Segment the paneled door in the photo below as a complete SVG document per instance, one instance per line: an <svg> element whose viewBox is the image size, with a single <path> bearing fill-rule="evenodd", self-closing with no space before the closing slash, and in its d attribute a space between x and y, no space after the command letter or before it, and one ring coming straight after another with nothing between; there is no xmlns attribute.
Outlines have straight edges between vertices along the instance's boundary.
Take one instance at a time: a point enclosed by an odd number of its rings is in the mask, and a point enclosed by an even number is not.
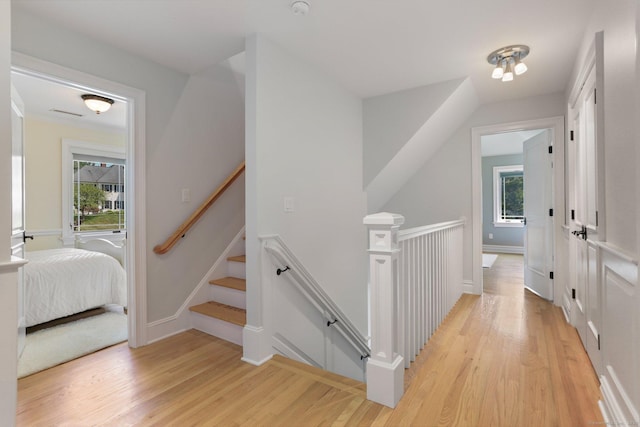
<svg viewBox="0 0 640 427"><path fill-rule="evenodd" d="M11 252L14 257L24 258L25 227L24 202L24 146L23 142L24 136L24 105L19 95L12 85L11 92L12 149L12 221ZM23 268L21 267L18 272L18 358L21 355L24 348L26 332L26 321L24 307L24 291Z"/></svg>
<svg viewBox="0 0 640 427"><path fill-rule="evenodd" d="M524 239L524 281L527 288L536 294L548 300L553 300L553 283L549 274L553 262L550 256L553 252L552 243L552 218L549 214L552 205L551 156L549 151L551 130L547 129L539 136L525 141L523 149L525 234Z"/></svg>
<svg viewBox="0 0 640 427"><path fill-rule="evenodd" d="M570 108L570 133L568 154L569 158L569 204L570 213L569 224L571 232L570 241L570 279L574 301L572 309L572 320L597 372L601 371L600 341L601 319L601 289L598 268L598 242L602 237L599 214L599 191L602 187L598 177L603 175L599 169L597 114L596 68L594 62L587 71L582 86Z"/></svg>

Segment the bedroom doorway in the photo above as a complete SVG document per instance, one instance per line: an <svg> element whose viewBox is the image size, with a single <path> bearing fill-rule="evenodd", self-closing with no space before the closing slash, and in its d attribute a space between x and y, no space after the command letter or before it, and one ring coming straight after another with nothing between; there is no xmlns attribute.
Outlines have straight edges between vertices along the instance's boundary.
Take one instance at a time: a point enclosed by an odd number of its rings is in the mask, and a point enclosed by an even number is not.
<svg viewBox="0 0 640 427"><path fill-rule="evenodd" d="M483 274L499 254L523 254L524 288L549 301L553 299L552 283L547 273L552 270L551 243L552 218L548 214L548 210L551 206L551 153L548 149L553 143L551 129L532 129L526 130L481 135L482 171L483 239Z"/></svg>
<svg viewBox="0 0 640 427"><path fill-rule="evenodd" d="M523 157L539 158L544 156L547 162L534 182L544 182L549 184L531 189L526 188L526 179L522 179L524 186L525 200L533 197L533 202L528 204L534 211L528 212L526 203L523 214L515 214L516 218L510 218L511 214L503 212L502 218L506 222L521 221L525 232L522 248L527 248L533 257L529 257L529 269L525 261L525 271L529 279L529 286L537 293L552 301L560 301L561 287L553 287L553 279L565 273L556 271L556 264L554 254L562 238L562 229L564 214L564 116L553 117L472 128L472 222L472 247L473 293L483 294L483 269L482 264L483 242L483 218L491 222L495 216L493 210L499 210L498 202L489 202L492 209L490 214L483 214L483 199L482 150L482 140L485 136L515 132L546 130L550 139L542 143L523 156L522 170L527 162ZM498 181L501 177L510 178L520 173L515 167L511 170L497 171ZM544 286L539 286L538 277ZM540 191L542 187L547 187L546 191ZM528 223L531 216L533 223ZM533 167L534 175L537 167ZM524 227L525 217L527 222Z"/></svg>
<svg viewBox="0 0 640 427"><path fill-rule="evenodd" d="M22 94L25 107L26 236L34 236L25 243L27 251L39 251L67 247L81 248L93 253L103 254L121 268L124 279L122 298L114 297L115 306L105 305L101 310L126 312L123 335L110 339L128 340L130 346L136 347L145 343L146 300L139 295L146 295L145 277L144 248L140 224L144 217L144 184L144 128L139 118L144 116L144 92L18 54L13 53L12 82ZM83 94L92 94L109 99L110 111L92 112L83 101ZM86 195L87 183L80 180L81 176L94 178L92 194ZM65 185L65 174L73 181L73 186ZM46 183L38 189L37 182ZM80 310L77 305L72 311Z"/></svg>

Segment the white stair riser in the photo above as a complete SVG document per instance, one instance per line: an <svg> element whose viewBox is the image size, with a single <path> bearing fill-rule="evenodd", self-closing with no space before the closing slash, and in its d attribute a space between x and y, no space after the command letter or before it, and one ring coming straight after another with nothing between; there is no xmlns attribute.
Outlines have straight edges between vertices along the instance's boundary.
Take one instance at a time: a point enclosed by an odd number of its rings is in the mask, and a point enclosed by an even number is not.
<svg viewBox="0 0 640 427"><path fill-rule="evenodd" d="M200 314L199 313L191 312L192 328L233 343L242 346L243 327L225 321Z"/></svg>
<svg viewBox="0 0 640 427"><path fill-rule="evenodd" d="M246 295L244 291L242 291L225 287L216 285L210 285L210 299L214 301L242 309L246 309Z"/></svg>
<svg viewBox="0 0 640 427"><path fill-rule="evenodd" d="M246 263L233 261L228 261L227 265L228 271L228 276L233 277L239 278L246 279Z"/></svg>

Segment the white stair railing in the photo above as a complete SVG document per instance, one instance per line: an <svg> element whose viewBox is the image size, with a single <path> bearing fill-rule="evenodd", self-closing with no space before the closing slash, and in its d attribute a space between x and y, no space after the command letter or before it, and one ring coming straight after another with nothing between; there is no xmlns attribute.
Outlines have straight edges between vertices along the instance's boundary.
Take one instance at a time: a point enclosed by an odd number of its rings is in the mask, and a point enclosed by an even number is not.
<svg viewBox="0 0 640 427"><path fill-rule="evenodd" d="M400 351L405 361L405 369L413 361L462 294L463 280L463 271L462 248L464 219L398 231L399 251L399 322L401 330L398 334Z"/></svg>
<svg viewBox="0 0 640 427"><path fill-rule="evenodd" d="M396 406L404 391L404 370L420 351L460 296L462 292L463 272L463 235L464 219L400 231L399 227L405 222L401 214L379 213L365 217L364 224L369 228L369 269L371 336L371 355L367 364L367 398L390 407Z"/></svg>
<svg viewBox="0 0 640 427"><path fill-rule="evenodd" d="M319 312L323 314L328 322L327 326L335 328L360 355L362 360L369 357L370 351L367 339L359 331L356 327L327 294L300 261L287 246L280 236L276 235L260 236L260 238L267 253L273 257L277 264L286 269L279 269L279 274L284 272L294 285Z"/></svg>

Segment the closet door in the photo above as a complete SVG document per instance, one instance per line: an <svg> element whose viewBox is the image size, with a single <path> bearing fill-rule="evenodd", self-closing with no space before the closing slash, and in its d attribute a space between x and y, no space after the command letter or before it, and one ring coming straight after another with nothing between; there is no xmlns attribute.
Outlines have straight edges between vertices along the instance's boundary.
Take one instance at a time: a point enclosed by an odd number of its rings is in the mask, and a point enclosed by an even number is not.
<svg viewBox="0 0 640 427"><path fill-rule="evenodd" d="M597 372L601 372L600 338L601 329L602 291L598 273L599 257L598 243L603 237L601 224L603 220L599 214L599 193L604 187L600 181L603 174L599 167L597 113L596 68L593 63L572 106L573 116L572 124L573 140L569 143L575 145L569 151L570 163L574 165L570 188L572 203L570 225L571 233L570 242L572 277L575 298L573 322Z"/></svg>

